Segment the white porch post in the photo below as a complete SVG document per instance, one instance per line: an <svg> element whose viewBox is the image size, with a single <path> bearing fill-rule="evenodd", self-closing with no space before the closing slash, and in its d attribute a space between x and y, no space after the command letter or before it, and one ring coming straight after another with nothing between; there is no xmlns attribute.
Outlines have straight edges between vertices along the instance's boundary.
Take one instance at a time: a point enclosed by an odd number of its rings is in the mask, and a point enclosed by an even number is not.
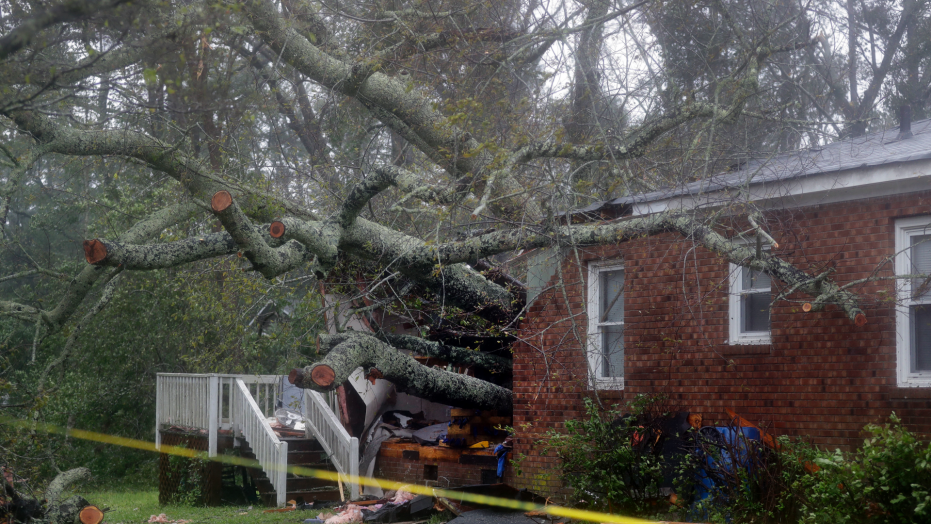
<svg viewBox="0 0 931 524"><path fill-rule="evenodd" d="M283 441L280 443L279 454L279 469L277 473L279 478L277 493L277 506L283 506L286 504L287 490L287 478L288 456L288 445L287 441Z"/></svg>
<svg viewBox="0 0 931 524"><path fill-rule="evenodd" d="M162 400L163 390L162 379L161 374L157 374L156 385L156 414L155 437L155 444L156 450L160 450L161 437L160 434L160 426L162 415L162 410L163 398Z"/></svg>
<svg viewBox="0 0 931 524"><path fill-rule="evenodd" d="M212 374L209 378L208 383L208 457L213 457L217 456L218 446L219 404L219 378L216 374Z"/></svg>
<svg viewBox="0 0 931 524"><path fill-rule="evenodd" d="M350 441L349 452L349 473L351 485L351 491L350 500L357 500L360 496L359 469L359 439L356 437L352 437Z"/></svg>

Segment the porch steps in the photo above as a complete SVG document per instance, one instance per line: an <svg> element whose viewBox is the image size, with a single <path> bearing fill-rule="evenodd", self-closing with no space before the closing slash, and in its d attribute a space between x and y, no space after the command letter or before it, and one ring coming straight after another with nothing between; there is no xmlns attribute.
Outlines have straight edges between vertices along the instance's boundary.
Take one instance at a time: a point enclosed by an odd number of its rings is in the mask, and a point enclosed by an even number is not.
<svg viewBox="0 0 931 524"><path fill-rule="evenodd" d="M286 500L303 500L303 502L340 500L340 494L338 485L335 481L301 476L289 473L287 479L287 491ZM285 437L279 439L288 443L288 466L301 466L312 469L336 471L318 442L313 438ZM276 500L276 493L265 473L259 469L250 469L250 473L257 488L261 499L266 505L274 507ZM240 452L243 457L255 458L253 451L243 439ZM348 486L344 485L345 496L349 497Z"/></svg>

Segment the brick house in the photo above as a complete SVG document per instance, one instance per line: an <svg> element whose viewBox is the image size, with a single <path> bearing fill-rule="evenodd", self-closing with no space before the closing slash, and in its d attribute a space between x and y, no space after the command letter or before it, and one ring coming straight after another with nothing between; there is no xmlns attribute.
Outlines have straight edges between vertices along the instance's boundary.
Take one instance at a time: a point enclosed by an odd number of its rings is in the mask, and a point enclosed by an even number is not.
<svg viewBox="0 0 931 524"><path fill-rule="evenodd" d="M814 276L831 269L830 277L840 285L876 276L880 278L855 287L868 322L858 326L833 305L810 313L802 310L807 298L796 293L769 305L786 286L734 264L674 232L613 245L534 253L528 277L531 303L514 350L516 457L523 457L520 477L510 473L509 483L543 492L558 491L558 458L540 455L541 437L568 419L583 417L583 398L597 395L607 403L624 403L639 394L664 393L685 410L703 414L706 423L725 422L725 407L779 434L805 436L821 447L856 447L863 425L885 421L893 411L916 432L931 433L931 296L921 281L891 279L895 274L931 273L931 120L899 128L763 161L749 161L734 172L671 190L601 202L578 212L594 220L618 220L666 210L744 201L761 210L766 229L777 243L769 249ZM717 230L734 239L749 227L736 215L731 222L721 218Z"/></svg>

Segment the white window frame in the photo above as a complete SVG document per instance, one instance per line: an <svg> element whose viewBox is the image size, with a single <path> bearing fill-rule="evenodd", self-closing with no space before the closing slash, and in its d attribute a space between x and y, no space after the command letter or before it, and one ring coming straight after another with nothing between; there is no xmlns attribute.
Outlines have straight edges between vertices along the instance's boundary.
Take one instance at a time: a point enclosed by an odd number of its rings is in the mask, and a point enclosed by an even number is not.
<svg viewBox="0 0 931 524"><path fill-rule="evenodd" d="M601 377L603 362L602 337L599 326L624 326L624 322L599 323L600 299L600 277L602 272L624 270L623 261L609 261L607 262L593 262L588 265L588 289L587 295L588 331L587 335L588 347L589 380L593 389L608 390L624 390L624 376L618 377ZM626 375L626 345L625 348L625 356L624 375ZM626 290L620 300L626 300ZM626 271L624 275L626 289Z"/></svg>
<svg viewBox="0 0 931 524"><path fill-rule="evenodd" d="M742 321L741 298L744 294L771 292L772 288L755 290L748 292L742 290L742 282L743 272L750 269L730 262L729 305L729 345L763 345L772 343L771 329L772 319L772 308L770 312L770 329L766 331L746 332L741 332ZM763 246L763 250L768 250L770 246Z"/></svg>
<svg viewBox="0 0 931 524"><path fill-rule="evenodd" d="M896 280L897 297L896 306L896 351L897 383L898 387L931 387L931 371L919 372L915 373L911 372L911 330L909 310L910 306L924 304L931 304L931 296L922 299L914 300L911 296L911 279ZM895 275L906 275L912 272L910 256L911 237L931 234L931 216L924 216L900 219L895 221Z"/></svg>

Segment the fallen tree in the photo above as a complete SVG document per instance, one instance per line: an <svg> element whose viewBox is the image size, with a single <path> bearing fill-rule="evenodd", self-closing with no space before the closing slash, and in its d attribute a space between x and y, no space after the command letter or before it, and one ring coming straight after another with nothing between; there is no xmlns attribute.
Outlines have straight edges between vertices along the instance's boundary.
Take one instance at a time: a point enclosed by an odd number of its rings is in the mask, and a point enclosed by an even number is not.
<svg viewBox="0 0 931 524"><path fill-rule="evenodd" d="M811 275L783 259L726 237L715 222L722 214L748 215L746 208L667 211L641 217L579 223L545 198L546 187L571 186L575 174L601 168L619 180L615 187L639 182L624 163L650 154L664 137L690 126L706 129L734 124L761 90L763 71L773 56L805 48L811 43L806 33L777 39L796 14L749 34L721 2L712 2L737 40L729 54L734 60L703 96L663 94L665 105L637 122L595 134L608 107L597 83L604 24L618 23L647 4L583 6L556 27L544 24L511 33L479 27L463 11L379 10L370 14L362 4L326 14L309 2L248 0L229 10L193 1L189 8L137 6L147 31L125 19L107 52L60 59L66 66L34 73L44 84L29 81L36 66L27 60L8 61L10 95L0 108L6 126L19 137L7 151L9 175L3 194L3 226L12 200L39 159L118 159L159 177L171 203L161 208L133 208L148 213L123 235L88 239L83 244L87 267L69 282L67 291L51 308L9 300L0 302L0 313L35 324L36 341L64 328L103 275L119 271L151 271L234 255L270 282L293 273L324 280L353 260L377 267L373 275L402 275L418 293L434 296L439 312L451 306L479 319L484 333L512 333L527 305L519 282L505 274L481 273L493 257L522 250L616 244L636 237L676 233L729 261L765 273L810 298L811 309L835 305L857 324L867 321L855 294L823 274ZM323 358L292 374L296 384L321 390L335 389L360 365L368 376L388 378L402 391L458 406L510 411L512 392L492 383L419 365L402 350L506 374L511 359L432 340L380 332L377 337L345 333L322 337ZM416 59L466 43L468 59L523 75L556 42L579 32L579 60L572 65L576 86L567 102L541 102L541 110L568 110L566 129L540 128L536 134L507 129L504 141L469 118L472 112L491 120L496 110L480 108L481 87L468 98L411 78ZM73 87L125 73L148 89L139 110L143 124L128 118L110 126L106 99L100 100L101 121L76 123L48 108L82 94ZM368 129L389 131L383 150L348 167L337 164L332 146L346 129L319 116L309 95L311 88L358 112ZM438 231L456 215L458 227L482 216L495 226L458 238ZM262 148L282 138L268 131L281 123L298 139L269 163ZM239 108L229 86L248 84L244 71L261 81L242 90L263 101L255 110ZM242 134L261 134L252 150L239 145L244 138L221 131L258 115L260 123ZM355 22L378 36L366 44L344 26ZM314 183L274 178L285 165ZM408 299L371 291L371 298L380 304ZM533 174L545 168L559 174L552 184ZM168 230L191 219L199 225L187 233ZM510 87L522 96L534 93L518 83ZM765 229L755 224L753 235L768 239ZM496 55L491 63L484 46L493 45ZM171 120L191 113L183 126ZM57 358L44 373L64 363ZM432 212L426 219L406 218ZM180 53L186 62L170 62Z"/></svg>

